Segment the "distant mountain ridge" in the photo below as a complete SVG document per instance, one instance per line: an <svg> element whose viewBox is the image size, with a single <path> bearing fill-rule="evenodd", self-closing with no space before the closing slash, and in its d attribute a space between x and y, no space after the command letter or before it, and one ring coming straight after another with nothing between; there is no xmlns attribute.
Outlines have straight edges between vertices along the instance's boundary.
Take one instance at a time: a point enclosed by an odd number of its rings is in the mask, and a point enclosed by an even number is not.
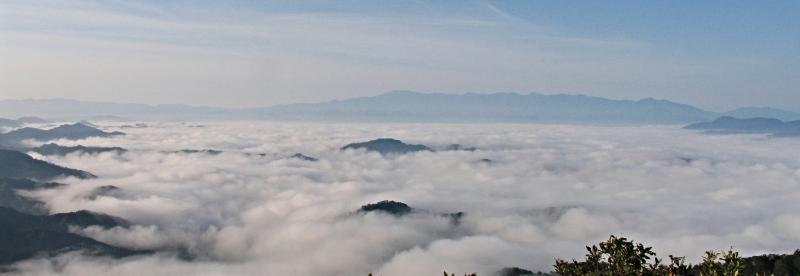
<svg viewBox="0 0 800 276"><path fill-rule="evenodd" d="M26 124L36 124L47 123L48 121L44 119L36 117L32 117L28 116L29 117L21 117L15 120L3 118L0 118L0 127L3 127L14 128L22 126Z"/></svg>
<svg viewBox="0 0 800 276"><path fill-rule="evenodd" d="M18 129L1 135L5 138L14 140L33 139L43 141L58 139L70 139L72 140L83 139L91 137L105 137L125 134L121 132L105 132L82 123L77 123L73 124L61 125L54 128L44 130L35 128L26 128Z"/></svg>
<svg viewBox="0 0 800 276"><path fill-rule="evenodd" d="M502 93L484 94L471 93L461 94L426 93L405 91L394 91L374 96L360 97L314 103L304 103L240 109L178 105L156 105L89 102L59 99L51 100L0 100L0 116L23 116L28 115L85 118L101 116L105 118L178 119L206 119L237 120L263 119L270 120L387 122L522 122L628 124L682 124L710 120L725 115L739 118L756 117L775 117L783 120L800 119L800 113L771 108L746 107L724 113L711 112L690 105L664 100L649 98L638 100L619 100L575 94Z"/></svg>
<svg viewBox="0 0 800 276"><path fill-rule="evenodd" d="M63 146L52 143L41 145L41 146L29 149L31 151L45 156L49 155L64 156L72 153L79 152L87 154L95 154L107 152L123 153L127 151L126 149L118 147L88 147L80 145L76 146Z"/></svg>
<svg viewBox="0 0 800 276"><path fill-rule="evenodd" d="M773 108L767 107L743 107L724 113L723 115L731 117L743 119L750 118L772 118L784 121L789 121L800 120L800 113Z"/></svg>
<svg viewBox="0 0 800 276"><path fill-rule="evenodd" d="M0 133L0 148L18 148L22 146L22 141L30 139L41 141L46 141L58 139L67 139L74 140L83 139L91 137L107 137L121 135L125 134L117 131L111 132L106 132L82 123L69 124L61 125L57 127L49 129L40 129L27 127L13 130L7 133Z"/></svg>
<svg viewBox="0 0 800 276"><path fill-rule="evenodd" d="M555 95L506 93L484 94L476 94L472 93L460 95L395 91L382 95L308 104L295 104L243 110L239 112L253 117L303 120L395 121L486 122L543 122L586 123L681 123L698 121L716 117L716 114L688 105L649 98L636 101L628 100L614 100L590 96L561 94Z"/></svg>
<svg viewBox="0 0 800 276"><path fill-rule="evenodd" d="M181 117L185 115L196 116L203 114L213 114L216 112L225 110L224 108L204 107L175 104L155 105L121 103L101 102L83 101L63 99L27 99L23 100L0 100L0 117L8 117L33 115L51 117L92 117L96 116L111 117L120 117L132 116L143 118L157 118L165 116L172 116Z"/></svg>
<svg viewBox="0 0 800 276"><path fill-rule="evenodd" d="M772 118L753 118L741 119L728 116L724 116L712 121L691 124L685 127L687 129L702 130L708 133L733 134L769 134L776 137L795 137L800 136L800 120L792 121L783 121Z"/></svg>

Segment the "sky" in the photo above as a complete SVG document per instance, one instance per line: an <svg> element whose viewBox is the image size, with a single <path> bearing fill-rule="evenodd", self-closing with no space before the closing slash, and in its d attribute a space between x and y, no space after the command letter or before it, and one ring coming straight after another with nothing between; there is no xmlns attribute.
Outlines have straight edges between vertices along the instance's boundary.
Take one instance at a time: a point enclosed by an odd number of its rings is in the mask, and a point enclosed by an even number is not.
<svg viewBox="0 0 800 276"><path fill-rule="evenodd" d="M771 106L800 112L800 1L454 1L254 1L0 1L0 99L54 98L158 104L175 103L229 107L251 107L300 102L313 102L381 94L393 90L451 93L529 92L584 94L618 99L661 98L691 104L717 112L743 106Z"/></svg>

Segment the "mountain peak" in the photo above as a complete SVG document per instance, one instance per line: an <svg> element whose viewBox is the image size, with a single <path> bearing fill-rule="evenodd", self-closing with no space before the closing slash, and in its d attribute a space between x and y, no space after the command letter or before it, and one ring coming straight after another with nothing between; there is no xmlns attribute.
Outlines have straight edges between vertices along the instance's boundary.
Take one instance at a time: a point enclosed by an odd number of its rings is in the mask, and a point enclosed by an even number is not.
<svg viewBox="0 0 800 276"><path fill-rule="evenodd" d="M434 151L430 148L423 145L407 144L399 140L390 138L380 138L378 139L372 140L365 142L349 144L341 148L341 150L356 149L364 149L367 151L377 152L381 154L403 154L422 151Z"/></svg>
<svg viewBox="0 0 800 276"><path fill-rule="evenodd" d="M359 212L367 213L372 212L384 212L393 215L398 216L402 216L410 213L414 210L410 206L404 203L396 201L384 200L379 202L363 205L359 210Z"/></svg>

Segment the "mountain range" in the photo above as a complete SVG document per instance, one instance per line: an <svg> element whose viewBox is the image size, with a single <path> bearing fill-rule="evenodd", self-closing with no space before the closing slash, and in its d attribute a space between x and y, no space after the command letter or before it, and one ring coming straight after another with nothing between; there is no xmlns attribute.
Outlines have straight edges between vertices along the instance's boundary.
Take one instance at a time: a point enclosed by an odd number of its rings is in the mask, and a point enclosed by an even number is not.
<svg viewBox="0 0 800 276"><path fill-rule="evenodd" d="M7 271L5 265L37 256L46 257L77 250L86 255L117 257L124 257L141 254L147 254L152 252L117 247L72 232L73 227L83 228L91 226L104 228L129 227L130 223L120 218L83 210L48 215L48 211L43 203L25 193L45 189L56 189L66 184L50 182L64 176L70 176L82 178L95 177L87 172L63 167L33 158L22 152L7 150L0 150L0 245L0 273Z"/></svg>
<svg viewBox="0 0 800 276"><path fill-rule="evenodd" d="M465 94L461 95L443 94L427 94L412 92L396 91L373 97L366 97L312 104L295 104L239 111L254 117L294 120L333 120L372 121L431 121L454 122L541 122L616 123L679 123L696 121L714 117L712 113L690 106L662 100L646 99L636 101L616 100L580 95L555 95L503 93L489 94Z"/></svg>
<svg viewBox="0 0 800 276"><path fill-rule="evenodd" d="M50 129L41 129L28 127L16 129L6 133L0 133L0 148L18 148L23 147L23 140L31 140L46 141L58 139L66 139L75 140L93 137L107 137L119 135L124 135L124 133L116 131L112 132L106 132L82 123L60 125Z"/></svg>
<svg viewBox="0 0 800 276"><path fill-rule="evenodd" d="M722 115L740 119L753 118L772 118L784 121L789 121L800 120L800 113L767 107L743 107L745 108L740 108L727 112L723 113Z"/></svg>
<svg viewBox="0 0 800 276"><path fill-rule="evenodd" d="M105 137L125 134L121 132L106 132L82 123L76 123L74 124L67 124L46 130L28 127L14 130L10 132L2 134L2 139L18 141L18 140L31 139L43 141L58 139L73 139L71 140L83 139L91 137Z"/></svg>
<svg viewBox="0 0 800 276"><path fill-rule="evenodd" d="M155 105L90 102L60 99L42 100L0 100L0 116L12 117L34 114L41 116L66 118L147 119L201 119L246 120L256 119L275 120L383 122L528 122L630 124L683 124L710 120L722 116L729 116L741 118L758 117L771 117L783 120L800 120L800 113L766 107L746 107L723 113L710 112L690 105L650 98L638 100L619 100L581 95L565 94L550 95L534 93L527 94L509 93L479 94L474 93L460 94L425 93L403 91L395 91L375 96L361 97L323 102L282 105L254 108L239 109L177 105Z"/></svg>
<svg viewBox="0 0 800 276"><path fill-rule="evenodd" d="M148 252L132 250L116 247L69 232L69 226L85 227L95 225L105 228L115 227L124 225L124 221L110 216L83 211L45 216L40 216L23 213L9 208L0 207L0 245L0 265L7 264L37 256L50 256L71 251L78 250L87 255L99 255L117 257L124 257Z"/></svg>
<svg viewBox="0 0 800 276"><path fill-rule="evenodd" d="M89 147L80 145L74 146L63 146L56 144L52 143L48 143L35 148L31 148L28 150L47 156L53 155L60 156L64 156L72 153L79 152L87 154L96 154L106 152L110 152L123 153L127 151L126 149L118 147L97 147L89 146Z"/></svg>
<svg viewBox="0 0 800 276"><path fill-rule="evenodd" d="M46 120L41 118L35 117L21 117L15 120L10 119L0 118L0 127L16 128L27 124L41 124L50 122Z"/></svg>

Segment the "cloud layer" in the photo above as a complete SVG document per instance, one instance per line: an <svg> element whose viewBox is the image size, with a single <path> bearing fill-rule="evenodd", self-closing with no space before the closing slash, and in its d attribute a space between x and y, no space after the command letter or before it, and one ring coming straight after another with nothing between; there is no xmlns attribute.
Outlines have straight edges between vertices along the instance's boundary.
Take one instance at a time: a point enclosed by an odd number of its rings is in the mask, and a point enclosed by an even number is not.
<svg viewBox="0 0 800 276"><path fill-rule="evenodd" d="M488 274L510 265L549 272L554 257L570 258L583 256L583 246L606 238L611 234L621 234L652 245L662 254L686 255L695 261L704 250L733 247L746 255L794 250L800 242L800 208L794 203L800 201L800 140L768 139L758 136L709 136L669 127L600 127L543 125L297 124L241 122L190 127L178 124L153 124L150 128L128 129L125 137L64 141L58 143L126 147L130 152L89 155L73 154L62 157L36 156L64 166L90 171L100 178L87 180L66 179L67 187L36 193L54 213L86 209L122 217L139 225L130 229L78 229L74 231L110 244L142 249L185 249L196 259L187 262L171 254L113 260L70 254L51 260L32 260L18 265L22 274L58 273L66 275L166 275L180 273L199 275L243 274L286 275L438 275L442 270ZM390 157L358 151L338 151L345 144L383 137L435 146L456 143L478 147L479 151L427 152ZM386 199L397 200L432 213L420 213L398 218L381 214L353 214L361 205ZM112 196L89 197L95 188L106 185L119 186L123 191ZM167 153L186 148L224 150L220 155ZM458 223L434 213L465 211L467 215ZM319 158L318 163L286 158L298 152ZM263 156L240 153L268 153Z"/></svg>

